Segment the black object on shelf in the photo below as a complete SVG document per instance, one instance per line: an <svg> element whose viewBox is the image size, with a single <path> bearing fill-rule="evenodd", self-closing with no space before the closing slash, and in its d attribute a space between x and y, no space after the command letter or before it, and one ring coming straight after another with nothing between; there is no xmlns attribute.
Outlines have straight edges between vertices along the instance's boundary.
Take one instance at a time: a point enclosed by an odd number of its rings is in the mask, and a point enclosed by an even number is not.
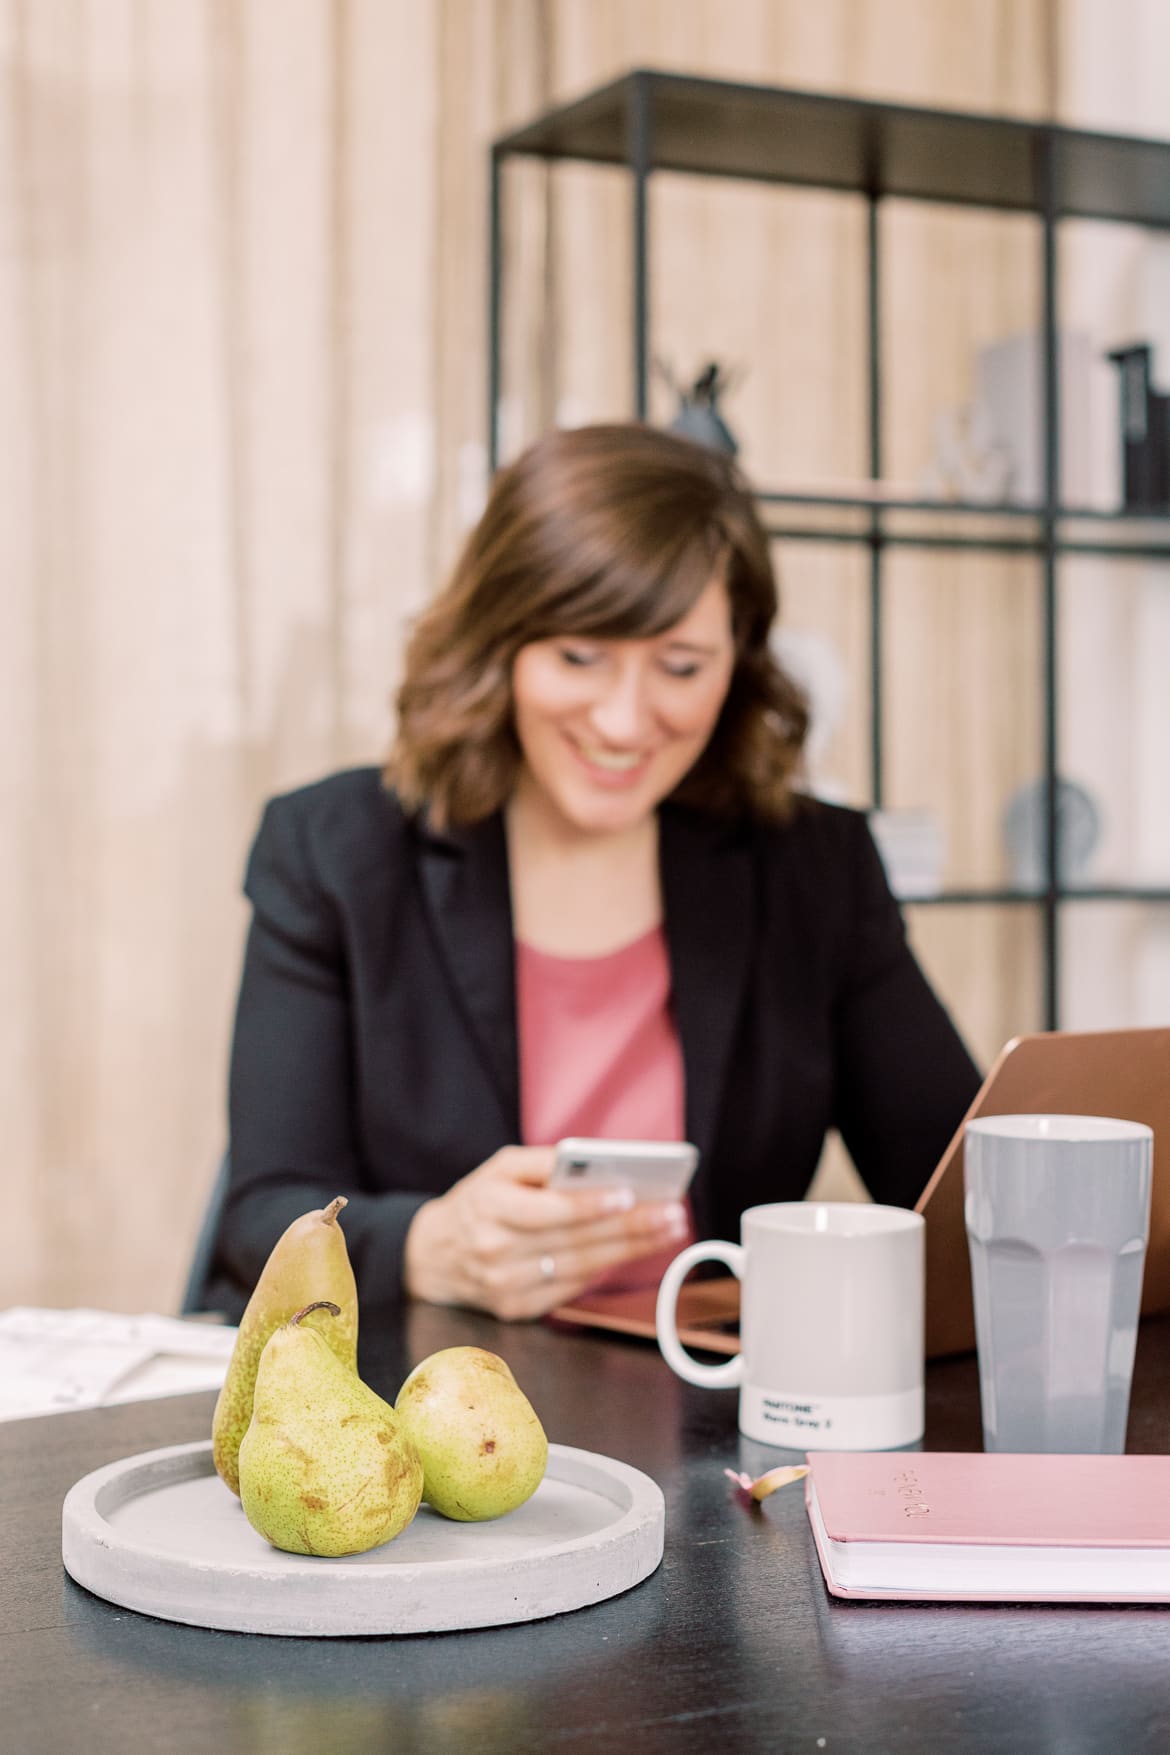
<svg viewBox="0 0 1170 1755"><path fill-rule="evenodd" d="M1123 498L1126 509L1164 509L1170 506L1170 396L1154 390L1152 378L1152 348L1143 342L1109 352L1107 357L1119 367L1120 407L1123 448Z"/></svg>
<svg viewBox="0 0 1170 1755"><path fill-rule="evenodd" d="M1098 510L1061 506L1057 342L1057 227L1065 219L1106 220L1170 232L1170 141L1112 135L990 115L936 110L638 69L499 138L490 149L488 459L493 470L498 460L503 278L503 171L515 157L623 167L632 183L631 413L645 418L650 368L650 179L659 170L842 192L863 198L868 207L864 269L867 307L868 468L873 495L764 493L773 535L783 539L863 543L869 550L871 797L875 809L884 803L884 564L891 548L912 547L1032 554L1042 572L1042 861L1038 891L954 892L939 898L957 905L1028 896L1043 914L1044 1027L1060 1027L1060 918L1071 897L1059 874L1057 640L1059 563L1066 554L1097 554L1170 560L1170 528L1152 524L1170 512L1170 495L1126 501L1126 512L1103 518ZM881 494L882 376L880 369L881 210L886 197L1030 214L1039 221L1042 318L1043 495L1036 507L898 503ZM1165 892L1120 886L1076 891L1075 899L1164 901Z"/></svg>

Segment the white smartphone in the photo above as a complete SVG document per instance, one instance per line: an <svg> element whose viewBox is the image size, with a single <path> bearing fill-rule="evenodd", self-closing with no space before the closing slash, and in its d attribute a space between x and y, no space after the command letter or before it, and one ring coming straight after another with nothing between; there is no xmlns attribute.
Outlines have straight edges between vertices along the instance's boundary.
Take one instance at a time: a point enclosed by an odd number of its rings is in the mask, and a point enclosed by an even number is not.
<svg viewBox="0 0 1170 1755"><path fill-rule="evenodd" d="M566 1138L557 1143L552 1185L585 1188L608 1186L626 1186L632 1189L637 1200L680 1200L685 1194L698 1164L698 1148L688 1142L632 1141L589 1138Z"/></svg>

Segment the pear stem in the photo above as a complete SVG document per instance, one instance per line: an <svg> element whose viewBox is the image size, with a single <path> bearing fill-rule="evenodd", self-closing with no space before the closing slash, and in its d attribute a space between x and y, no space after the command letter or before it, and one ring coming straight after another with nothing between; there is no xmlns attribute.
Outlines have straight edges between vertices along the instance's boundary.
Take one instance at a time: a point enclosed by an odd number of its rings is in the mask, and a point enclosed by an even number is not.
<svg viewBox="0 0 1170 1755"><path fill-rule="evenodd" d="M328 1300L318 1300L303 1308L290 1318L287 1326L291 1328L299 1324L303 1318L315 1310L322 1309L329 1311L332 1315L337 1316L341 1315L340 1306Z"/></svg>
<svg viewBox="0 0 1170 1755"><path fill-rule="evenodd" d="M337 1196L323 1209L321 1216L324 1223L329 1224L334 1223L338 1214L348 1203L347 1196Z"/></svg>

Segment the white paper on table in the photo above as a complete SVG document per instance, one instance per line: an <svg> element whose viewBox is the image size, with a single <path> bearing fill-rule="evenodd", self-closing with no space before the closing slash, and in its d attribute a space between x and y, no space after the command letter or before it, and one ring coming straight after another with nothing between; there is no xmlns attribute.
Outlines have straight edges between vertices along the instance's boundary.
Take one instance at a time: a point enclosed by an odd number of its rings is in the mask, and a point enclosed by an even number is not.
<svg viewBox="0 0 1170 1755"><path fill-rule="evenodd" d="M14 1307L0 1312L0 1421L216 1388L222 1384L237 1332L234 1327L210 1326L152 1314L127 1315L96 1310Z"/></svg>

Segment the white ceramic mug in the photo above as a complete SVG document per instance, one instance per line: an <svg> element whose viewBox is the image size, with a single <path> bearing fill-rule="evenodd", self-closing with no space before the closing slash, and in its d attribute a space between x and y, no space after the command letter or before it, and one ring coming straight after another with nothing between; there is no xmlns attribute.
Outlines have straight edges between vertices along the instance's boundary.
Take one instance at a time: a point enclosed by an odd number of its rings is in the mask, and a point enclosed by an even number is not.
<svg viewBox="0 0 1170 1755"><path fill-rule="evenodd" d="M752 1439L789 1449L892 1449L920 1440L924 1429L924 1219L910 1210L864 1203L788 1202L749 1208L741 1217L742 1243L697 1242L671 1262L660 1286L656 1315L658 1344L668 1364L685 1381L705 1387L739 1387L739 1430ZM684 1276L698 1263L707 1260L723 1261L741 1281L741 1354L714 1367L697 1362L679 1345L675 1305Z"/></svg>

